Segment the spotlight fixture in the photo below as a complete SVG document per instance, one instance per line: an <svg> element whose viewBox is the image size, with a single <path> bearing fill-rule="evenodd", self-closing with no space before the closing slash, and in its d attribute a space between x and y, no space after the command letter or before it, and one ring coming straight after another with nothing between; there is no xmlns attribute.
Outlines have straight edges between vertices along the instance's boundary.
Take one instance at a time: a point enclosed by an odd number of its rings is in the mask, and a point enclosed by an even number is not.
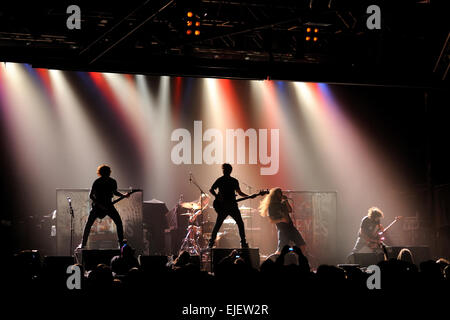
<svg viewBox="0 0 450 320"><path fill-rule="evenodd" d="M305 35L304 40L308 43L315 42L313 43L317 43L313 45L318 45L319 43L319 27L312 25L314 26L308 25L310 26L305 26L305 30L304 28Z"/></svg>
<svg viewBox="0 0 450 320"><path fill-rule="evenodd" d="M201 32L200 31L201 22L200 20L200 16L196 11L188 8L184 17L185 23L185 34L188 36L199 36Z"/></svg>

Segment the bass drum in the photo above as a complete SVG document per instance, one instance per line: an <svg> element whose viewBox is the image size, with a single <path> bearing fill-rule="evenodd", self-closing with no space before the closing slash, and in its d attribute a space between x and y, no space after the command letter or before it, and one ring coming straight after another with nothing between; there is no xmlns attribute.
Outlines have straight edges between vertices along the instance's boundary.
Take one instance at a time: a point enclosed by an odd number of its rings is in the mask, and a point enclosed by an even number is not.
<svg viewBox="0 0 450 320"><path fill-rule="evenodd" d="M216 242L216 247L219 248L240 248L240 237L237 231L226 231L219 237L217 237Z"/></svg>

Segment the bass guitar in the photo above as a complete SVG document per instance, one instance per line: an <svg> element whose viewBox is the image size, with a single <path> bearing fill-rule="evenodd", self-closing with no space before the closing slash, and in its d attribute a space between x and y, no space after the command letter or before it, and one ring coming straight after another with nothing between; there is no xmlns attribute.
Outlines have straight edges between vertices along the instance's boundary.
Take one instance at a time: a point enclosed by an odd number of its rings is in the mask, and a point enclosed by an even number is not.
<svg viewBox="0 0 450 320"><path fill-rule="evenodd" d="M213 206L217 213L218 212L221 212L228 207L226 206L231 202L220 200L217 196L216 198L213 202ZM234 200L235 203L242 201L255 198L258 196L267 195L269 192L268 188L267 190L260 190L260 192L256 193L246 197L244 197Z"/></svg>
<svg viewBox="0 0 450 320"><path fill-rule="evenodd" d="M104 205L99 203L93 202L92 205L92 211L98 218L102 219L108 214L108 210L110 210ZM142 189L132 189L124 195L119 197L111 202L111 206L119 202L130 195L134 193L142 191Z"/></svg>

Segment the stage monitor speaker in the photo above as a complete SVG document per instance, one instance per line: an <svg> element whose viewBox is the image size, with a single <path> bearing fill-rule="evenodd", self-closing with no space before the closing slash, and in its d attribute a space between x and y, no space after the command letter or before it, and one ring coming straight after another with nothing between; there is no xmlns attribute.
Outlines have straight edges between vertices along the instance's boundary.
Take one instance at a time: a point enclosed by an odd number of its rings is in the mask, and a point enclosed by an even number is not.
<svg viewBox="0 0 450 320"><path fill-rule="evenodd" d="M230 255L233 250L237 250L240 256L246 263L250 264L253 269L259 269L260 263L259 248L244 248L246 249L238 248L212 248L211 251L211 270L214 271L216 266L226 257Z"/></svg>
<svg viewBox="0 0 450 320"><path fill-rule="evenodd" d="M162 272L166 270L166 266L168 261L168 257L163 255L151 255L153 256L140 255L138 258L139 263L141 268L143 272L147 273Z"/></svg>
<svg viewBox="0 0 450 320"><path fill-rule="evenodd" d="M75 264L75 258L72 256L45 256L43 262L43 266L42 275L46 284L49 288L56 289L67 289L66 282L68 276L67 272L67 268Z"/></svg>
<svg viewBox="0 0 450 320"><path fill-rule="evenodd" d="M362 267L367 267L370 265L375 265L379 262L383 260L384 260L384 255L381 253L354 253L349 256L349 262L351 263L360 265Z"/></svg>
<svg viewBox="0 0 450 320"><path fill-rule="evenodd" d="M104 264L110 266L112 258L121 254L119 249L112 249L110 250L82 250L82 263L86 271L94 269L98 264Z"/></svg>
<svg viewBox="0 0 450 320"><path fill-rule="evenodd" d="M52 270L59 272L59 270L64 270L62 271L66 272L67 267L75 264L75 258L72 256L45 256L43 262L43 266L45 269Z"/></svg>
<svg viewBox="0 0 450 320"><path fill-rule="evenodd" d="M169 210L164 202L154 199L152 200L143 202L143 221L145 225L148 232L147 234L148 238L147 240L149 244L149 254L152 255L164 254L166 251L164 240L164 230L168 227L166 218L166 214Z"/></svg>

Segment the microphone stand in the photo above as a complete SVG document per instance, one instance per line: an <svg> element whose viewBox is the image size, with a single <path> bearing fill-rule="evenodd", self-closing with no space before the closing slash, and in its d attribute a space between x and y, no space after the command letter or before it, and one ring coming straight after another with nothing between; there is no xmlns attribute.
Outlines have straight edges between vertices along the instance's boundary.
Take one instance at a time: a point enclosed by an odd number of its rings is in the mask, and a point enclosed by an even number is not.
<svg viewBox="0 0 450 320"><path fill-rule="evenodd" d="M192 183L199 189L200 193L200 214L202 217L203 220L203 196L206 195L206 194L198 184L194 178L193 177L192 173L190 173L189 179L190 183ZM203 236L203 227L201 228L202 232L202 238Z"/></svg>
<svg viewBox="0 0 450 320"><path fill-rule="evenodd" d="M74 229L73 227L74 213L70 197L67 197L68 202L69 206L69 212L71 217L70 228L70 256L73 256L73 239Z"/></svg>
<svg viewBox="0 0 450 320"><path fill-rule="evenodd" d="M250 215L249 213L250 227L251 232L250 235L251 235L250 239L253 243L253 212L252 212L254 204L253 200L255 200L251 198L249 199L250 203ZM244 184L246 186L248 193L249 196L252 195L252 186L251 186L244 182L241 183Z"/></svg>
<svg viewBox="0 0 450 320"><path fill-rule="evenodd" d="M192 173L190 173L190 182L194 184L199 190L201 194L200 195L200 215L204 214L203 213L203 205L202 201L203 195L207 195L206 194L198 184L193 177Z"/></svg>

